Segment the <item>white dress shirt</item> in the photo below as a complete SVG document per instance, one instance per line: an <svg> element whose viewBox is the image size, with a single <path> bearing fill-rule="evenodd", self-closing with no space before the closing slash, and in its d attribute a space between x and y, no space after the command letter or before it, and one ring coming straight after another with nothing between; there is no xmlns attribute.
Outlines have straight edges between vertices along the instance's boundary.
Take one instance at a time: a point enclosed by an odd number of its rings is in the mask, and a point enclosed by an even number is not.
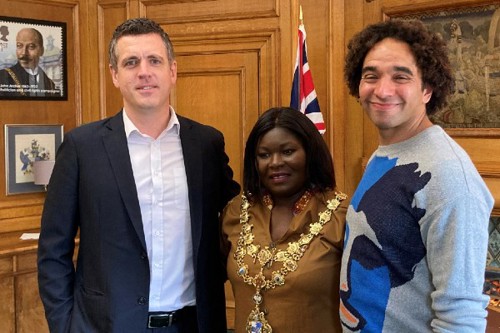
<svg viewBox="0 0 500 333"><path fill-rule="evenodd" d="M30 92L30 96L44 96L45 94L46 93L42 92L45 88L44 81L40 79L39 71L39 67L38 66L34 69L28 68L24 68L24 70L28 73L29 77Z"/></svg>
<svg viewBox="0 0 500 333"><path fill-rule="evenodd" d="M151 278L150 282L149 311L173 311L189 305L195 305L195 285L193 261L191 228L187 181L180 136L180 125L174 110L170 108L170 120L166 129L156 139L141 133L128 117L124 109L123 116L131 162L138 195L149 261Z"/></svg>

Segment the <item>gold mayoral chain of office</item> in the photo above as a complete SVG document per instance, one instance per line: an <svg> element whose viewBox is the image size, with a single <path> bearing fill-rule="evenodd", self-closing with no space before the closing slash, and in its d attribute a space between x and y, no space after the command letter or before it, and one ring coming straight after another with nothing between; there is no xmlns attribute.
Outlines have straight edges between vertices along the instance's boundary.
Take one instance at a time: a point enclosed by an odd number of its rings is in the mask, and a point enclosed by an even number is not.
<svg viewBox="0 0 500 333"><path fill-rule="evenodd" d="M260 307L263 301L263 292L285 284L285 277L291 272L295 271L298 267L298 263L306 251L310 243L322 230L324 225L330 221L332 214L347 196L342 193L336 192L334 199L327 201L327 209L319 214L319 221L309 224L309 233L302 233L297 241L288 243L286 250L277 250L274 245L263 247L253 244L254 236L252 232L253 225L249 223L250 217L248 211L250 204L246 196L242 195L240 219L241 229L234 257L236 261L238 269L237 273L243 280L247 284L253 286L256 290L253 299L255 306L249 315L247 320L246 329L247 333L272 333L272 328L265 316L267 312L262 311ZM254 276L249 275L248 265L244 263L244 258L247 254L252 258L254 263L259 262L260 266L260 271ZM282 267L271 272L271 279L266 279L263 273L265 268L269 269L276 262L282 263ZM305 207L309 200L302 203ZM310 192L307 199L311 197ZM307 196L308 191L304 194Z"/></svg>

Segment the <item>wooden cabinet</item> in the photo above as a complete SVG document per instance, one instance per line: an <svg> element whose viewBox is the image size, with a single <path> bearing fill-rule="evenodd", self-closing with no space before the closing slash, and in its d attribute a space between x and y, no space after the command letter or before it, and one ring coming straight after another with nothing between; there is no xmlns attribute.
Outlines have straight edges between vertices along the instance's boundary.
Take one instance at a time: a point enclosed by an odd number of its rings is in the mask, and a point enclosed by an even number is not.
<svg viewBox="0 0 500 333"><path fill-rule="evenodd" d="M44 315L43 306L40 299L38 291L36 258L37 244L37 240L20 240L21 232L14 232L16 233L4 234L0 240L0 300L0 321L3 333L31 333L35 332L40 333L48 332L48 327Z"/></svg>
<svg viewBox="0 0 500 333"><path fill-rule="evenodd" d="M6 333L15 332L15 309L14 286L14 277L4 274L3 265L4 261L9 261L2 258L0 259L2 267L0 273L0 299L2 299L2 302L0 302L0 320L1 321Z"/></svg>
<svg viewBox="0 0 500 333"><path fill-rule="evenodd" d="M0 240L0 333L48 333L49 331L45 317L43 305L40 298L38 290L37 271L37 240L20 240L21 232L11 232L13 233L1 234ZM75 263L78 250L78 240L76 240L77 247L75 251L74 259Z"/></svg>

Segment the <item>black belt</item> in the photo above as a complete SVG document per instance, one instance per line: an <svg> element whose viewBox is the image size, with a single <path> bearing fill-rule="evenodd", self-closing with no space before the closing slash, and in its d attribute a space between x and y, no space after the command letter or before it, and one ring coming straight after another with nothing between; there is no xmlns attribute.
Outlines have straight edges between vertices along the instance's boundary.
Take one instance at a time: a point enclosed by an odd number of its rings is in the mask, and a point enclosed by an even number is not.
<svg viewBox="0 0 500 333"><path fill-rule="evenodd" d="M196 320L196 306L188 306L181 309L175 311L167 312L148 312L148 321L147 328L155 328L168 327L180 322L188 320Z"/></svg>

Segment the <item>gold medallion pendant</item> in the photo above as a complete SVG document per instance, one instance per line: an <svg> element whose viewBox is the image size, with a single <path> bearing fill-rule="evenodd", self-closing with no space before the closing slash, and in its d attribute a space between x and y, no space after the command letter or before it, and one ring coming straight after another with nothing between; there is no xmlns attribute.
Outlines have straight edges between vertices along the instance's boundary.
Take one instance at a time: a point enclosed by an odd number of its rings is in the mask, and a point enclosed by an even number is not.
<svg viewBox="0 0 500 333"><path fill-rule="evenodd" d="M284 285L286 276L298 268L298 263L308 248L310 243L322 230L324 225L330 221L333 212L337 209L341 202L348 197L344 194L336 191L334 199L327 201L327 209L318 214L319 221L309 224L309 232L306 234L301 234L298 240L294 242L289 242L285 250L279 250L274 246L263 246L252 244L255 237L252 232L253 225L249 223L250 217L248 211L250 204L245 195L242 195L240 218L241 229L234 255L238 269L237 273L243 280L248 285L255 287L255 293L252 298L255 305L254 309L250 313L247 320L246 329L246 333L272 333L272 328L266 317L267 310L263 311L260 307L263 301L263 293L268 290ZM244 257L247 255L252 258L253 263L261 265L259 271L254 277L249 275L248 265L244 263ZM272 271L270 280L264 276L264 268L271 269L274 263L281 263L281 267ZM307 194L309 197L304 204L304 208L312 195Z"/></svg>
<svg viewBox="0 0 500 333"><path fill-rule="evenodd" d="M247 320L246 328L247 332L256 333L272 333L272 329L265 317L264 312L260 310L259 306L262 301L262 296L260 293L256 293L253 297L253 299L256 304L255 308L251 312Z"/></svg>
<svg viewBox="0 0 500 333"><path fill-rule="evenodd" d="M255 309L254 309L249 316L248 320L247 321L247 332L256 333L272 333L272 329L268 322L267 321L264 316L264 313Z"/></svg>

